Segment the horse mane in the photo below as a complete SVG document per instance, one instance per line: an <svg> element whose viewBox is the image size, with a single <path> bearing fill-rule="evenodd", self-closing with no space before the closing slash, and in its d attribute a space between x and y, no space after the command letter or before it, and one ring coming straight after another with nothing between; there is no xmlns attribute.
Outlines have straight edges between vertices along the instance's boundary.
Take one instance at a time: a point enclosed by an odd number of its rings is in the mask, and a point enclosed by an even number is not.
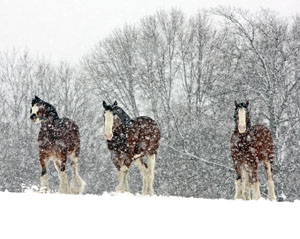
<svg viewBox="0 0 300 239"><path fill-rule="evenodd" d="M55 107L50 104L46 102L43 103L45 104L43 104L45 108L46 112L48 115L49 116L53 118L53 120L57 120L60 121L60 119L56 110Z"/></svg>
<svg viewBox="0 0 300 239"><path fill-rule="evenodd" d="M125 127L129 125L129 124L132 120L124 110L120 107L116 105L115 105L111 107L113 112L114 112L118 115L122 122L122 123Z"/></svg>

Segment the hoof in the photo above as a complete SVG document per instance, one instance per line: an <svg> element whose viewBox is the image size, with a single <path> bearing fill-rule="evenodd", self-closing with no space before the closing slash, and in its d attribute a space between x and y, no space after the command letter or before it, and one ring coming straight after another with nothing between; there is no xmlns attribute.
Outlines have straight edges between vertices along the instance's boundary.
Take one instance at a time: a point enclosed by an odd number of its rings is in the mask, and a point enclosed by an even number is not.
<svg viewBox="0 0 300 239"><path fill-rule="evenodd" d="M242 199L242 194L240 193L237 194L237 192L234 197L235 200Z"/></svg>
<svg viewBox="0 0 300 239"><path fill-rule="evenodd" d="M45 187L41 187L39 191L39 193L44 194L49 192L48 187L44 186Z"/></svg>
<svg viewBox="0 0 300 239"><path fill-rule="evenodd" d="M276 201L277 200L275 195L268 195L268 200L272 201Z"/></svg>
<svg viewBox="0 0 300 239"><path fill-rule="evenodd" d="M82 179L82 178L78 176L79 177L73 178L72 179L70 185L70 193L73 194L82 194L86 185L86 184Z"/></svg>

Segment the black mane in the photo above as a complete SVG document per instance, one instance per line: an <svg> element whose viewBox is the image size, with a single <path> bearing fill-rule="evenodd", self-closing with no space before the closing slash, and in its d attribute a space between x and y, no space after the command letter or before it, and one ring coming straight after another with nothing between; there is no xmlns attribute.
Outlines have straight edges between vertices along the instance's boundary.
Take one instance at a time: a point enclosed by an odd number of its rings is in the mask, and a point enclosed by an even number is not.
<svg viewBox="0 0 300 239"><path fill-rule="evenodd" d="M46 102L43 103L45 104L43 104L45 108L47 116L50 117L51 117L55 120L60 120L60 119L56 110L55 107L50 104Z"/></svg>
<svg viewBox="0 0 300 239"><path fill-rule="evenodd" d="M114 106L112 112L113 110L113 113L117 114L121 120L124 126L126 126L130 123L131 119L127 114L122 108L118 106Z"/></svg>

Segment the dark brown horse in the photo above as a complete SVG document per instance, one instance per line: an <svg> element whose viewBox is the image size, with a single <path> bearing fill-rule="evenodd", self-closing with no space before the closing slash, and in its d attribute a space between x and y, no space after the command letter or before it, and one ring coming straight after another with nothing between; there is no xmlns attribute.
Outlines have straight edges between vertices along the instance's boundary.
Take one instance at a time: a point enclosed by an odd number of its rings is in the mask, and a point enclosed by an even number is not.
<svg viewBox="0 0 300 239"><path fill-rule="evenodd" d="M245 200L254 199L258 199L261 197L258 179L258 164L263 162L265 168L267 173L268 197L269 200L276 200L274 189L273 170L274 146L271 131L266 126L260 125L251 126L248 108L249 102L248 102L238 104L235 101L235 130L231 138L231 153L236 174L235 188L236 190L235 195L235 199L239 199L241 198Z"/></svg>
<svg viewBox="0 0 300 239"><path fill-rule="evenodd" d="M59 192L62 193L72 193L77 194L83 192L85 184L78 173L78 159L80 151L80 138L78 126L71 120L67 118L59 118L59 117L54 107L36 96L32 101L31 120L36 123L41 123L40 131L38 136L39 154L41 169L41 185L40 192L48 192L49 188L48 181L48 167L50 159L54 159L54 164L58 173L60 181ZM72 159L72 179L69 188L67 175L65 171L67 159L70 155Z"/></svg>
<svg viewBox="0 0 300 239"><path fill-rule="evenodd" d="M105 138L107 141L108 148L111 152L111 157L114 164L118 170L118 177L119 183L116 189L117 192L128 192L130 191L128 183L127 174L130 166L133 161L139 169L143 178L143 186L142 193L152 195L154 194L153 187L154 175L155 159L159 146L160 134L160 130L155 121L148 117L139 117L132 119L126 114L122 108L118 107L116 102L112 105L107 105L105 101L103 101L105 125ZM149 158L147 164L144 160L145 157Z"/></svg>

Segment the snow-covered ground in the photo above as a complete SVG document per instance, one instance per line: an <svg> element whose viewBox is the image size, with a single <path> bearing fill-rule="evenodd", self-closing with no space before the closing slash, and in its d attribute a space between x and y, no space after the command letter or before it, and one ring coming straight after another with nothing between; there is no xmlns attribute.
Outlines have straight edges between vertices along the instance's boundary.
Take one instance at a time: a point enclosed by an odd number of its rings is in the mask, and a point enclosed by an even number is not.
<svg viewBox="0 0 300 239"><path fill-rule="evenodd" d="M270 202L263 199L258 201L211 200L205 199L170 197L152 196L154 197L126 194L103 194L102 196L90 195L37 194L29 191L25 193L12 193L4 192L0 193L0 239L19 238L23 239L66 238L82 238L86 239L99 238L137 238L141 239L148 238L180 238L184 239L197 238L243 238L300 238L299 225L300 203L276 202Z"/></svg>

